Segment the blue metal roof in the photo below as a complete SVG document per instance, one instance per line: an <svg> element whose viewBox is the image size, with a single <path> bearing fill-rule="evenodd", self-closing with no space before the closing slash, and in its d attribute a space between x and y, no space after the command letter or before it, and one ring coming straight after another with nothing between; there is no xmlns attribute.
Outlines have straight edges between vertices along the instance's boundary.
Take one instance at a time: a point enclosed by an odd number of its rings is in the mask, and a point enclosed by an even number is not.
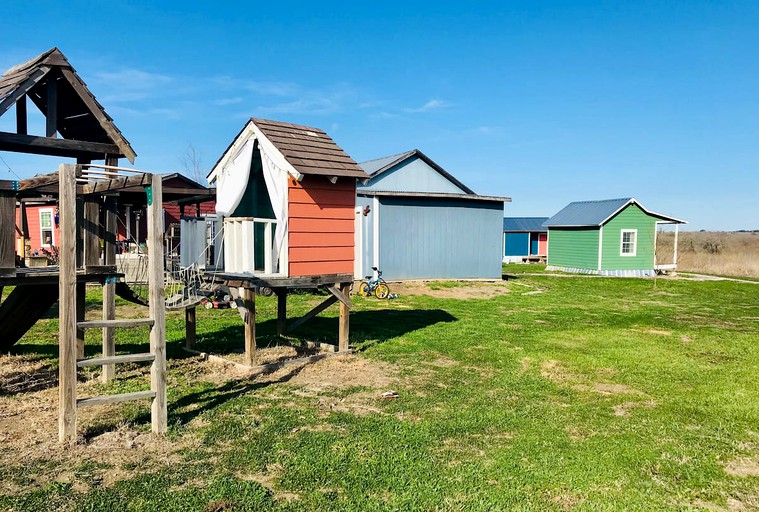
<svg viewBox="0 0 759 512"><path fill-rule="evenodd" d="M372 175L378 171L384 169L392 164L402 161L413 154L415 150L412 150L397 154L362 162L359 164L367 174Z"/></svg>
<svg viewBox="0 0 759 512"><path fill-rule="evenodd" d="M547 231L547 228L542 226L542 224L550 219L547 217L505 217L503 220L503 230L510 232L543 232Z"/></svg>
<svg viewBox="0 0 759 512"><path fill-rule="evenodd" d="M648 210L633 198L619 198L617 199L572 202L549 219L543 223L543 227L594 227L601 226L617 213L629 204L637 204L646 214L675 223L685 223L685 221L664 215Z"/></svg>
<svg viewBox="0 0 759 512"><path fill-rule="evenodd" d="M630 198L619 198L617 199L588 201L572 202L565 207L543 224L546 227L560 227L601 226L606 220L634 199Z"/></svg>

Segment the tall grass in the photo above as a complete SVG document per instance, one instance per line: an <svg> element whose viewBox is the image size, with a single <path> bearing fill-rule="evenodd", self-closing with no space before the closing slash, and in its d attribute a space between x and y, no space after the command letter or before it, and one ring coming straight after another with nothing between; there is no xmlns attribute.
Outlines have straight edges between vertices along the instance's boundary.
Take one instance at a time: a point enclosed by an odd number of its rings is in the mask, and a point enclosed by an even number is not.
<svg viewBox="0 0 759 512"><path fill-rule="evenodd" d="M679 234L678 249L678 270L724 275L759 277L759 232L683 232ZM666 263L672 262L674 236L673 232L659 232L657 239L657 262Z"/></svg>

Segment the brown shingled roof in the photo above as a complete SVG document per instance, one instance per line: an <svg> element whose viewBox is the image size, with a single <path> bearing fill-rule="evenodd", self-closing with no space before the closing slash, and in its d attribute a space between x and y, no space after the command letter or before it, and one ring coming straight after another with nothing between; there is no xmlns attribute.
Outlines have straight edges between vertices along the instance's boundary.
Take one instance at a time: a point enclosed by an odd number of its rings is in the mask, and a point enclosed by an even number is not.
<svg viewBox="0 0 759 512"><path fill-rule="evenodd" d="M326 132L317 128L276 121L254 118L250 119L282 154L295 169L302 174L349 177L364 179L369 177L354 160L339 147Z"/></svg>
<svg viewBox="0 0 759 512"><path fill-rule="evenodd" d="M49 80L58 80L58 115L57 130L64 139L115 144L124 156L133 163L136 153L101 105L92 94L61 51L53 48L28 61L11 68L0 76L0 117L26 94L44 114L47 104L47 84Z"/></svg>

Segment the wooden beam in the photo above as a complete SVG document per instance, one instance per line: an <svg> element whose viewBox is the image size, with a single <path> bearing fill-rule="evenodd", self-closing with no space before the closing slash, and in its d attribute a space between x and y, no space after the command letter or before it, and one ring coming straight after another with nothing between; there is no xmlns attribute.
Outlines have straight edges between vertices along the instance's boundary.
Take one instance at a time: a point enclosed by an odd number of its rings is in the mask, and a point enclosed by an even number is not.
<svg viewBox="0 0 759 512"><path fill-rule="evenodd" d="M349 318L350 306L349 302L341 301L339 315L339 330L338 343L339 351L342 352L347 351L349 347ZM340 291L344 296L348 297L350 290L350 283L342 283L340 286Z"/></svg>
<svg viewBox="0 0 759 512"><path fill-rule="evenodd" d="M287 332L287 296L288 292L287 288L275 289L277 296L277 332L278 336L284 336Z"/></svg>
<svg viewBox="0 0 759 512"><path fill-rule="evenodd" d="M45 155L76 158L81 157L101 160L108 154L122 156L118 147L112 144L64 139L58 139L47 137L0 132L0 151L9 151Z"/></svg>
<svg viewBox="0 0 759 512"><path fill-rule="evenodd" d="M337 284L334 285L327 287L328 291L334 295L341 303L347 305L348 309L352 307L352 303L349 297L348 293L343 293L341 284L339 289Z"/></svg>
<svg viewBox="0 0 759 512"><path fill-rule="evenodd" d="M16 235L15 231L16 221L16 201L15 192L0 191L0 276L14 276L16 273L15 265L16 245Z"/></svg>
<svg viewBox="0 0 759 512"><path fill-rule="evenodd" d="M27 99L26 95L22 95L15 104L16 108L16 119L17 133L23 135L27 135L28 131L27 122Z"/></svg>
<svg viewBox="0 0 759 512"><path fill-rule="evenodd" d="M76 224L75 203L76 199L75 170L74 165L60 165L59 172L62 178L60 183L59 252L59 409L59 441L62 443L75 441L76 437L76 289Z"/></svg>
<svg viewBox="0 0 759 512"><path fill-rule="evenodd" d="M256 339L255 328L256 316L255 301L256 297L255 288L244 288L242 295L243 300L247 313L245 316L245 346L244 365L251 366L253 362L253 354L256 350Z"/></svg>
<svg viewBox="0 0 759 512"><path fill-rule="evenodd" d="M331 295L325 299L325 300L303 316L296 320L286 328L289 333L293 331L314 317L327 308L339 300L333 295Z"/></svg>
<svg viewBox="0 0 759 512"><path fill-rule="evenodd" d="M55 73L49 73L47 79L47 108L45 113L46 121L46 136L49 137L56 138L58 121L58 96L57 77Z"/></svg>
<svg viewBox="0 0 759 512"><path fill-rule="evenodd" d="M83 321L77 322L77 327L84 329L99 328L135 328L148 326L152 327L155 323L152 318L134 318L132 319L118 319L103 320Z"/></svg>
<svg viewBox="0 0 759 512"><path fill-rule="evenodd" d="M162 179L160 175L152 174L151 181L152 195L149 196L147 211L148 216L147 223L148 274L149 286L149 303L150 317L154 322L150 332L151 353L155 355L155 359L151 367L151 389L155 394L151 407L151 428L154 433L165 433L167 429L166 368L166 342L163 247L163 222Z"/></svg>
<svg viewBox="0 0 759 512"><path fill-rule="evenodd" d="M286 277L271 277L221 272L212 274L216 280L223 281L227 286L234 287L244 286L253 287L267 287L272 289L284 287L299 288L315 288L325 285L333 285L334 283L351 282L354 278L353 274L328 274L312 276Z"/></svg>
<svg viewBox="0 0 759 512"><path fill-rule="evenodd" d="M104 200L103 217L104 236L103 243L103 261L105 265L116 265L117 206L117 199L113 196L106 196ZM115 289L116 283L110 280L103 285L102 317L105 322L115 319ZM113 327L104 327L102 334L102 352L104 357L115 356L115 332ZM102 369L101 378L102 382L110 382L115 376L115 366L111 364L105 364ZM118 164L118 159L106 157L106 165Z"/></svg>
<svg viewBox="0 0 759 512"><path fill-rule="evenodd" d="M185 344L186 348L193 348L196 343L196 307L185 308L185 317L186 337Z"/></svg>
<svg viewBox="0 0 759 512"><path fill-rule="evenodd" d="M10 95L4 98L0 104L0 115L4 114L12 105L16 103L30 91L38 82L44 78L46 74L50 71L50 67L44 66L34 71L26 81L15 89Z"/></svg>
<svg viewBox="0 0 759 512"><path fill-rule="evenodd" d="M77 282L76 287L76 317L77 321L76 334L76 355L77 359L83 359L85 352L85 328L81 327L80 324L84 323L86 311L86 283L81 282Z"/></svg>
<svg viewBox="0 0 759 512"><path fill-rule="evenodd" d="M84 194L97 194L129 188L149 186L151 182L151 175L147 174L140 174L132 176L124 177L101 181L90 185L86 185L83 190Z"/></svg>
<svg viewBox="0 0 759 512"><path fill-rule="evenodd" d="M150 353L142 353L140 354L130 354L115 356L101 357L85 359L77 361L77 367L82 368L92 366L99 366L128 363L145 362L152 362L156 357Z"/></svg>
<svg viewBox="0 0 759 512"><path fill-rule="evenodd" d="M84 264L86 268L100 265L100 204L97 198L93 197L86 197L84 201L83 235L84 251Z"/></svg>
<svg viewBox="0 0 759 512"><path fill-rule="evenodd" d="M76 400L76 407L82 407L113 404L151 398L155 399L156 395L154 391L141 391L137 392L125 393L119 394L98 396Z"/></svg>

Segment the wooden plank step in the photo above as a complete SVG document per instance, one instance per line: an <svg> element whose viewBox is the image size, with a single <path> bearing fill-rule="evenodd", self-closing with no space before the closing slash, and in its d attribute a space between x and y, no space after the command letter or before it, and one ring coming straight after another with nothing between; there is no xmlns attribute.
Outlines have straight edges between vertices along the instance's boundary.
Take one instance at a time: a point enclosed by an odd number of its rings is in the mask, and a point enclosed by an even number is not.
<svg viewBox="0 0 759 512"><path fill-rule="evenodd" d="M77 361L77 367L82 368L92 366L100 366L108 364L113 364L137 362L152 362L155 358L154 354L148 353L141 353L137 354L131 354L112 356L90 358Z"/></svg>
<svg viewBox="0 0 759 512"><path fill-rule="evenodd" d="M154 324L154 320L149 318L139 318L137 319L126 319L104 320L82 321L77 323L77 327L82 329L93 328L103 328L107 327L118 328L132 328L146 326L151 326Z"/></svg>
<svg viewBox="0 0 759 512"><path fill-rule="evenodd" d="M154 391L138 391L140 392L135 392L119 394L98 396L87 398L77 399L76 403L77 407L83 407L101 405L112 404L130 401L155 398L156 394Z"/></svg>

